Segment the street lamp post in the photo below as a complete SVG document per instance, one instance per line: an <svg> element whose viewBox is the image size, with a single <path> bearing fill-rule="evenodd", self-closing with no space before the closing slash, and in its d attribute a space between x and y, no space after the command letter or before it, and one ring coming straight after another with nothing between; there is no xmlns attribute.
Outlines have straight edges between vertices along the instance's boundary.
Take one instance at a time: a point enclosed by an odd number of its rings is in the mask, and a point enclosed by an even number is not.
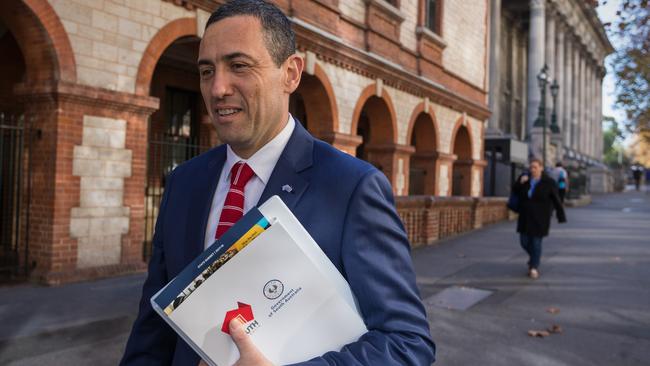
<svg viewBox="0 0 650 366"><path fill-rule="evenodd" d="M554 79L553 83L550 87L551 97L552 95L553 101L553 106L551 120L551 124L550 128L553 133L559 133L560 131L557 121L556 105L558 93L560 87L558 83L557 84L557 79Z"/></svg>
<svg viewBox="0 0 650 366"><path fill-rule="evenodd" d="M545 64L537 76L539 86L541 94L541 100L540 105L538 111L538 116L534 126L543 128L543 154L542 152L543 169L546 169L546 115L545 111L546 105L546 101L545 96L546 86L548 82L548 77L547 72L549 67Z"/></svg>

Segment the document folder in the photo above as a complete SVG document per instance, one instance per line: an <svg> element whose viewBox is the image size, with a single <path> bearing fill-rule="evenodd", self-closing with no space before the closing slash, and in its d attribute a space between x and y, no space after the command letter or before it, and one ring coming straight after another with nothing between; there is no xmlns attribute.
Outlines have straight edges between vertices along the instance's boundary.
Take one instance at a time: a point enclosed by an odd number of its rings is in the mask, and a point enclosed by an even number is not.
<svg viewBox="0 0 650 366"><path fill-rule="evenodd" d="M208 364L218 366L231 365L239 359L239 353L228 333L228 322L237 317L245 323L245 329L261 352L275 364L287 364L305 361L331 351L338 351L345 345L355 341L367 331L348 284L324 253L278 196L273 196L258 209L252 209L217 241L185 268L178 276L151 298L153 308Z"/></svg>

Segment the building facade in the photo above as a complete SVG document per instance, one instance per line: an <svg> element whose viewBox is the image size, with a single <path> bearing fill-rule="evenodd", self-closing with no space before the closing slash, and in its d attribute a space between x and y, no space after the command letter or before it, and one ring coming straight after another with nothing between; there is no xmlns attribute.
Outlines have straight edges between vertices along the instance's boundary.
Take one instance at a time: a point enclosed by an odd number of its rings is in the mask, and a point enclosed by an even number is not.
<svg viewBox="0 0 650 366"><path fill-rule="evenodd" d="M575 194L586 193L589 168L598 166L602 158L602 81L605 74L604 58L614 50L596 13L597 1L563 0L492 0L490 18L490 108L492 112L486 130L486 158L489 167L485 170L485 195L507 195L512 180L530 157L545 158L547 167L559 162L569 166ZM546 85L544 91L540 88L539 76L545 65ZM546 117L546 128L540 118L540 114Z"/></svg>
<svg viewBox="0 0 650 366"><path fill-rule="evenodd" d="M210 0L9 0L0 2L0 71L0 105L3 143L3 156L16 163L3 166L2 190L3 253L2 266L18 265L35 280L56 283L143 270L166 176L176 165L218 144L200 95L196 62L200 38L209 15L221 2ZM458 1L444 0L277 0L277 4L289 15L296 33L299 52L307 59L301 86L291 98L290 110L315 136L344 151L371 162L387 175L396 195L482 196L484 124L488 117L488 45L489 5L487 0Z"/></svg>

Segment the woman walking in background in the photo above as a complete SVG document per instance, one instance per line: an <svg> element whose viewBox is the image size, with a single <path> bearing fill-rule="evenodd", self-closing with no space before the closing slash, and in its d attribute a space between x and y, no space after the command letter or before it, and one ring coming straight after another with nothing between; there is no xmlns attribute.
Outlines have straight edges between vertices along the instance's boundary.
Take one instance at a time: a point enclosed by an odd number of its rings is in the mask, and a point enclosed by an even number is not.
<svg viewBox="0 0 650 366"><path fill-rule="evenodd" d="M539 270L542 248L542 239L549 234L551 216L554 208L557 212L558 223L566 222L565 212L559 197L556 182L544 173L542 163L538 158L530 161L530 172L519 177L513 187L513 193L517 196L519 204L519 214L517 226L517 231L520 235L520 242L522 247L529 255L528 268L528 276L534 279L539 278Z"/></svg>

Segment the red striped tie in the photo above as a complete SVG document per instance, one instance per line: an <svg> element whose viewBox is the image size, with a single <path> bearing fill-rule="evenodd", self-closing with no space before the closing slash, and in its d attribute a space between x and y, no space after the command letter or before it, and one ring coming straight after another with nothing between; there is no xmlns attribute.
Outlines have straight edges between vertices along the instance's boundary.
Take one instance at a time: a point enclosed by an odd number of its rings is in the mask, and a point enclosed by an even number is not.
<svg viewBox="0 0 650 366"><path fill-rule="evenodd" d="M220 217L215 236L216 239L218 239L243 216L244 210L244 188L248 181L253 177L254 173L252 169L244 162L238 162L232 167L230 177L231 184L225 199L223 208Z"/></svg>

